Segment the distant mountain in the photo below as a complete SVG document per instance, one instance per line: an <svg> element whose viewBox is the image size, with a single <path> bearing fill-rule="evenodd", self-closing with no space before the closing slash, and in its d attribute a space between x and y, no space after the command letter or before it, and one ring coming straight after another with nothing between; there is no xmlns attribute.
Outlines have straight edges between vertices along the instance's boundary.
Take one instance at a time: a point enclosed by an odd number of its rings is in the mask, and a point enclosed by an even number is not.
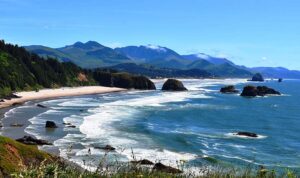
<svg viewBox="0 0 300 178"><path fill-rule="evenodd" d="M89 41L85 43L77 42L72 45L67 46L60 48L51 48L43 46L33 45L35 46L25 46L26 49L39 55L44 57L47 56L54 57L62 61L71 61L80 66L84 68L92 68L115 65L126 62L132 62L132 60L110 48L93 41Z"/></svg>
<svg viewBox="0 0 300 178"><path fill-rule="evenodd" d="M254 67L249 69L254 72L258 72L262 74L264 77L273 78L285 78L296 79L300 79L300 71L292 70L287 69L282 67Z"/></svg>
<svg viewBox="0 0 300 178"><path fill-rule="evenodd" d="M51 48L43 46L26 46L25 48L30 51L36 53L41 56L46 57L48 56L56 58L62 61L71 61L84 68L90 68L124 66L128 67L125 71L134 73L137 68L148 73L145 75L157 76L158 71L166 73L166 69L173 69L177 75L180 71L191 72L192 69L196 69L192 75L198 75L197 73L201 74L204 70L211 75L221 77L249 77L253 74L247 70L239 67L227 59L214 57L201 53L198 54L184 55L183 56L168 48L154 45L130 46L112 49L93 41L89 41L85 43L80 42L60 48ZM156 71L152 71L151 75L145 65L156 67ZM127 63L134 63L139 65L132 67L134 66L129 67ZM120 64L127 64L125 65L118 65ZM158 70L159 67L162 71Z"/></svg>
<svg viewBox="0 0 300 178"><path fill-rule="evenodd" d="M119 64L115 66L111 66L110 69L114 69L120 71L129 72L134 74L143 75L154 78L161 77L185 77L204 78L209 78L214 76L210 73L204 70L198 69L190 69L184 70L178 69L164 68L160 68L145 64L125 63L122 64Z"/></svg>
<svg viewBox="0 0 300 178"><path fill-rule="evenodd" d="M227 63L232 65L236 65L234 63L229 60L225 58L214 57L203 53L196 53L198 54L182 55L182 57L184 57L186 59L194 61L199 60L204 60L216 65L226 64Z"/></svg>
<svg viewBox="0 0 300 178"><path fill-rule="evenodd" d="M145 63L154 65L159 67L178 68L178 69L182 68L190 62L186 60L180 55L174 51L168 48L154 45L148 45L146 46L129 46L121 48L115 48L115 52L116 51L124 55L138 63Z"/></svg>

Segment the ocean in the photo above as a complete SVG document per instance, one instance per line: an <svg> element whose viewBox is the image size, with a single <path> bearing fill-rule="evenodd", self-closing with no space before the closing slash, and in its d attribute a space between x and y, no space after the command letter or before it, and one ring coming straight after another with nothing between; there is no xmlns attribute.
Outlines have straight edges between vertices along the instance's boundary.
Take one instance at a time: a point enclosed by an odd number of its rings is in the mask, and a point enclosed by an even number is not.
<svg viewBox="0 0 300 178"><path fill-rule="evenodd" d="M54 146L42 146L41 149L58 153L63 157L93 171L104 157L109 162L127 162L133 159L146 159L156 162L161 162L168 165L176 166L179 162L183 162L188 166L195 168L215 164L226 166L256 166L263 165L269 168L300 170L300 91L300 80L286 80L281 83L270 80L263 83L248 82L244 79L181 79L189 91L185 92L163 92L159 90L165 80L154 80L158 90L154 91L128 91L124 92L61 98L37 102L48 107L46 109L37 107L35 102L29 102L22 106L11 109L5 113L3 123L13 119L15 122L29 120L29 124L25 130L26 134L30 134L40 139L44 139L52 142ZM245 98L235 94L219 94L219 88L230 84L235 85L240 91L246 85L266 85L279 91L284 95L250 98ZM254 138L239 137L233 134L239 131L256 132L260 137ZM57 123L58 128L54 130L48 130L44 128L46 119ZM110 145L116 148L116 151L108 153L96 147ZM1 129L3 135L9 135L14 129L5 127ZM70 123L77 128L68 128L63 122Z"/></svg>

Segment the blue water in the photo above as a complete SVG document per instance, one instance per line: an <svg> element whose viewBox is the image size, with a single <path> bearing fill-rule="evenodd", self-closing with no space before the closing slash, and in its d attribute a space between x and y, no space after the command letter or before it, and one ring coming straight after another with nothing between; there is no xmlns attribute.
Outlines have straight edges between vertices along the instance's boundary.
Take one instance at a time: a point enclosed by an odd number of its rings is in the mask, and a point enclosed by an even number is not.
<svg viewBox="0 0 300 178"><path fill-rule="evenodd" d="M282 84L272 80L264 83L251 83L255 85L266 85L282 92L283 96L274 96L251 98L244 98L235 94L221 94L217 91L223 86L229 84L235 84L237 88L241 90L247 84L245 80L182 80L189 91L184 92L137 91L88 96L63 98L40 102L50 108L48 109L37 108L34 104L30 103L15 109L6 114L6 119L12 117L22 119L28 115L30 124L25 131L38 137L52 141L60 151L60 155L79 164L91 167L96 166L101 158L105 153L98 149L94 149L95 146L103 146L109 144L117 148L117 151L109 154L108 159L114 160L127 161L132 159L132 151L138 159L146 158L155 161L160 161L166 164L174 165L180 160L184 160L195 167L200 167L205 164L209 164L202 158L208 156L216 159L221 165L252 166L262 165L273 168L280 169L290 168L300 170L300 94L298 90L300 86L300 80L285 80ZM256 132L260 138L243 138L232 135L239 131ZM44 124L46 120L54 120L60 127L54 131L45 131ZM66 128L62 123L65 122L73 123L77 128ZM163 81L156 81L157 88L161 87ZM35 112L36 116L26 114ZM42 149L51 149L51 147L43 147ZM91 154L87 153L90 148Z"/></svg>

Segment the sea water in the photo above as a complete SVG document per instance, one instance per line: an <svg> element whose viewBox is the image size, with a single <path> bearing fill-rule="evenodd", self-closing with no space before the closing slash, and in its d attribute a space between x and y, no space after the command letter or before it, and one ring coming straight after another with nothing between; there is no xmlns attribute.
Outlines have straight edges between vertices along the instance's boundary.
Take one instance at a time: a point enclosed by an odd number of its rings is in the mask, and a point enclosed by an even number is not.
<svg viewBox="0 0 300 178"><path fill-rule="evenodd" d="M94 169L104 157L109 161L127 162L134 159L146 159L156 162L161 162L168 165L176 166L181 161L194 167L200 167L211 163L206 161L205 157L212 158L221 165L252 166L263 165L270 168L281 169L287 168L300 170L300 80L285 80L282 84L275 81L269 81L262 83L250 83L243 79L228 79L224 80L210 79L181 79L189 91L183 92L163 92L159 90L165 80L155 80L158 91L137 91L133 90L124 92L74 97L67 97L38 102L48 108L37 108L33 102L6 112L4 120L13 118L17 120L28 119L30 123L25 132L38 138L53 142L54 146L45 146L40 149L50 150L56 148L61 156L87 168ZM280 91L284 95L250 98L245 98L235 94L219 94L219 89L226 85L235 85L240 91L244 86L249 85L265 85ZM233 134L239 131L256 132L260 136L256 138L238 137ZM48 130L44 128L46 119L57 123L58 128L54 130ZM107 153L103 150L96 148L111 145L117 149L113 152ZM62 123L66 122L77 127L71 129Z"/></svg>

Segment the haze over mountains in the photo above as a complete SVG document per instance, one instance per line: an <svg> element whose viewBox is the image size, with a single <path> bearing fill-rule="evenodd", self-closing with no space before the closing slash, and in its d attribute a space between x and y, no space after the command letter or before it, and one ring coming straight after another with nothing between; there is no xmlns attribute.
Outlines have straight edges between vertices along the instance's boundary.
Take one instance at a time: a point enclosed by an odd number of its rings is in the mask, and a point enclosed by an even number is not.
<svg viewBox="0 0 300 178"><path fill-rule="evenodd" d="M260 68L249 68L237 65L225 58L214 57L203 53L185 55L181 55L171 49L164 47L153 45L131 46L113 49L102 45L94 41L89 41L85 43L79 42L60 48L52 48L39 45L25 46L26 49L39 55L44 57L48 56L56 58L61 61L71 61L83 68L110 68L133 73L147 75L151 77L170 77L174 76L199 77L249 77L256 72L261 72L265 77L284 78L300 78L300 71L291 71L287 69L281 68L264 67Z"/></svg>

